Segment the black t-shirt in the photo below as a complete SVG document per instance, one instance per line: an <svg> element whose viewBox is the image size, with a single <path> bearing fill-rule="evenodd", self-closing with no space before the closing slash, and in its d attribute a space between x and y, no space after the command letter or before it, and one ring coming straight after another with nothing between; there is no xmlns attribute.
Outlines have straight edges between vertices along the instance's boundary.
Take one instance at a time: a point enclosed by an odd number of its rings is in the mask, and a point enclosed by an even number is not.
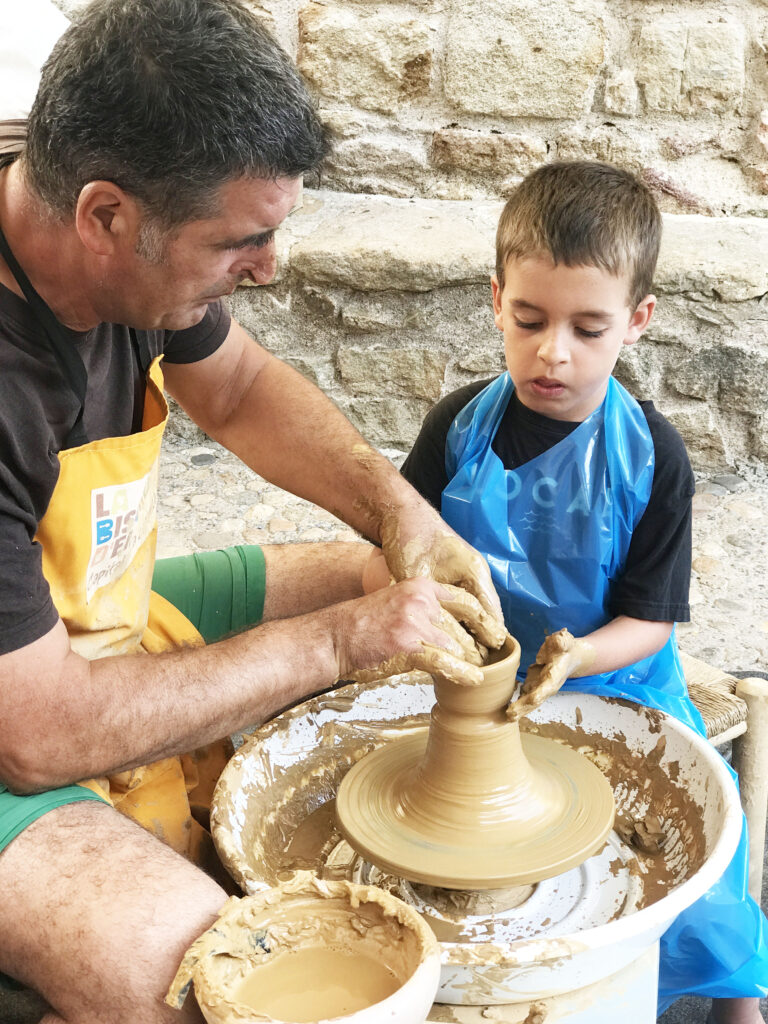
<svg viewBox="0 0 768 1024"><path fill-rule="evenodd" d="M632 536L624 571L611 587L610 610L613 616L623 615L650 621L687 621L691 616L688 602L691 565L691 500L695 488L693 475L682 438L650 401L639 402L647 421L655 451L655 464L651 495L647 507ZM412 450L402 468L403 476L439 511L442 493L449 481L445 465L446 438L451 424L461 410L490 381L486 380L465 386L445 397L428 414ZM555 445L577 427L578 423L554 420L528 409L514 392L492 442L492 448L507 470L512 470L537 457Z"/></svg>
<svg viewBox="0 0 768 1024"><path fill-rule="evenodd" d="M58 479L58 456L79 408L27 303L0 283L0 654L15 650L43 636L58 620L41 567L42 548L33 539ZM145 386L139 358L125 326L105 323L85 333L67 332L85 365L88 381L83 420L88 440L129 435L141 428ZM199 325L177 332L157 330L136 333L145 339L151 359L163 352L165 363L191 363L204 358L220 347L230 328L229 312L219 303L213 303Z"/></svg>

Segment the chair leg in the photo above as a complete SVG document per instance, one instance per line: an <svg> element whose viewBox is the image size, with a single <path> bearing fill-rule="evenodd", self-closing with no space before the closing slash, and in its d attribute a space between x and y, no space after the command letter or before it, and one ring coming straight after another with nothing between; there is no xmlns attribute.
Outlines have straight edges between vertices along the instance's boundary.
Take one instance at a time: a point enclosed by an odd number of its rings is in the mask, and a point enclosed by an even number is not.
<svg viewBox="0 0 768 1024"><path fill-rule="evenodd" d="M738 772L742 804L748 825L749 835L749 892L759 905L761 901L761 893L766 834L766 821L768 805L768 681L757 677L750 677L737 681L736 694L745 700L748 706L746 732L733 741L733 767Z"/></svg>

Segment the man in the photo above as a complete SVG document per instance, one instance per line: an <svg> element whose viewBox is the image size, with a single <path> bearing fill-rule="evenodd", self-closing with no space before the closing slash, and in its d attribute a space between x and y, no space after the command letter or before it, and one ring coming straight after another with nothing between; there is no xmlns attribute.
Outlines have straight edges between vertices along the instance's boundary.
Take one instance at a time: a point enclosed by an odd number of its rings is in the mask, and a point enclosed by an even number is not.
<svg viewBox="0 0 768 1024"><path fill-rule="evenodd" d="M4 572L0 587L0 892L0 970L39 991L52 1007L44 1022L165 1022L181 1018L161 1001L186 946L209 925L225 898L221 887L176 852L194 853L196 828L188 805L205 779L214 741L356 671L425 666L469 683L478 678L474 643L456 620L465 620L484 643L500 643L499 609L486 568L314 387L251 340L219 303L244 278L265 284L274 275L273 233L295 203L300 176L323 158L324 137L299 76L271 38L235 0L96 0L63 36L45 67L24 143L8 146L0 174L0 550ZM154 501L158 451L166 416L162 377L167 388L200 426L265 477L331 510L382 548L397 585L361 598L366 545L265 551L264 624L210 646L173 604L150 592L154 557ZM201 1019L192 1005L181 1019Z"/></svg>

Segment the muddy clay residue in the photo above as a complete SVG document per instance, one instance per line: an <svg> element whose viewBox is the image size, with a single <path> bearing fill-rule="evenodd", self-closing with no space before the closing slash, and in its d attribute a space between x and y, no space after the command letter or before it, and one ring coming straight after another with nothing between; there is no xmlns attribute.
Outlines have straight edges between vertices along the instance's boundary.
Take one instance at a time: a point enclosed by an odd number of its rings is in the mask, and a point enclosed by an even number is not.
<svg viewBox="0 0 768 1024"><path fill-rule="evenodd" d="M308 1022L349 1014L371 1006L391 996L428 961L436 990L439 955L435 939L416 913L385 892L344 882L327 882L305 876L261 895L228 900L214 925L194 942L187 952L165 1001L180 1009L193 982L196 997L207 1020L222 1024L239 1024L246 1020L286 1020Z"/></svg>
<svg viewBox="0 0 768 1024"><path fill-rule="evenodd" d="M633 869L642 876L643 894L636 909L651 905L700 869L706 855L706 841L703 830L701 808L684 789L673 784L678 772L669 763L661 767L666 741L662 735L651 752L643 753L630 749L621 733L612 738L587 733L580 727L572 727L559 723L528 723L529 731L579 750L603 772L610 782L616 798L616 831L637 853L637 864ZM650 733L659 732L663 717L652 709L640 708L638 712L647 716Z"/></svg>
<svg viewBox="0 0 768 1024"><path fill-rule="evenodd" d="M604 850L588 862L601 864L599 892L607 894L605 913L573 926L573 905L563 899L564 877L553 879L539 915L528 913L536 901L523 899L520 909L527 913L524 931L495 930L499 915L492 902L504 894L455 893L435 887L434 896L417 886L415 895L394 886L395 894L417 906L420 898L428 908L427 917L444 942L447 962L498 965L502 975L515 958L510 941L529 957L533 945L548 957L570 958L578 953L573 944L577 931L632 913L661 899L697 871L705 858L702 810L681 784L677 761L665 757L662 735L649 753L630 750L621 729L659 734L665 716L623 701L599 699L600 708L615 706L628 725L617 728L595 727L595 698L565 694L561 705L572 709L562 721L524 720L523 732L577 748L609 778L616 800L618 825L630 839L627 845L613 832ZM354 685L311 699L262 727L230 763L214 798L214 832L219 852L236 879L250 892L258 892L305 869L328 878L351 878L380 886L379 878L359 875L360 861L342 840L335 824L333 802L340 783L352 764L397 736L425 732L435 690L425 676L413 674L367 687ZM654 816L665 839L658 852L645 852L640 837L655 833ZM569 923L566 943L557 938L560 920ZM471 927L464 924L462 900L466 911ZM487 913L488 928L478 917ZM520 912L511 915L519 923Z"/></svg>

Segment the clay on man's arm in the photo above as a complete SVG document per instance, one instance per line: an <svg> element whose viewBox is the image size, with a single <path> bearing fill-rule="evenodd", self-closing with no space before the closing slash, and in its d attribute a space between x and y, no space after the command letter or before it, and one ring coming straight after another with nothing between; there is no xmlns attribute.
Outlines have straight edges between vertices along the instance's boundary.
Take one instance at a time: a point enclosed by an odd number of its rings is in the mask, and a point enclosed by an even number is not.
<svg viewBox="0 0 768 1024"><path fill-rule="evenodd" d="M327 687L358 669L367 669L401 654L418 658L424 649L436 649L451 672L480 671L464 661L464 649L440 626L442 586L428 579L413 579L355 600L334 604L305 615L267 623L209 646L180 648L163 654L129 654L88 660L72 650L65 626L60 620L43 638L0 658L0 720L3 724L3 742L0 746L0 779L13 793L35 792L125 770L195 749L261 721L295 701Z"/></svg>
<svg viewBox="0 0 768 1024"><path fill-rule="evenodd" d="M505 635L500 606L486 562L445 524L388 460L375 451L320 390L287 365L269 354L233 322L226 340L218 350L197 363L169 365L165 371L168 390L202 428L269 481L323 507L373 541L380 542L395 580L424 576L461 587L476 597L484 614L469 627L485 645L500 646Z"/></svg>

